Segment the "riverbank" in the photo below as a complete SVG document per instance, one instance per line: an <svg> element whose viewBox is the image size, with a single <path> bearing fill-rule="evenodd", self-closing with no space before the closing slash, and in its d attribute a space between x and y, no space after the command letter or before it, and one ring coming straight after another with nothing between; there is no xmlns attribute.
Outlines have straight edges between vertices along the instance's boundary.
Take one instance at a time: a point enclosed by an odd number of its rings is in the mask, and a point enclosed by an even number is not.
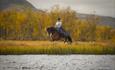
<svg viewBox="0 0 115 70"><path fill-rule="evenodd" d="M17 55L26 54L55 54L53 55L58 54L62 55L65 54L115 54L115 45L111 44L113 43L103 42L73 42L72 44L68 44L63 42L58 42L42 41L0 41L0 53L1 55L5 54L3 55L11 54L15 55L19 54Z"/></svg>

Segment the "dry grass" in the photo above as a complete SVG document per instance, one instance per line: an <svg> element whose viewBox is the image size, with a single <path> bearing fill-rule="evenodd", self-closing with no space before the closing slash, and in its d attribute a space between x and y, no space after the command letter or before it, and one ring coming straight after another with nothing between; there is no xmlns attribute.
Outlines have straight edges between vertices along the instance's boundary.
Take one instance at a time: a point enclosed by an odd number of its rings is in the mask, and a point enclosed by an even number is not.
<svg viewBox="0 0 115 70"><path fill-rule="evenodd" d="M114 45L110 43L92 42L75 42L71 44L66 44L62 42L58 42L42 41L0 41L0 54L115 54L115 45Z"/></svg>

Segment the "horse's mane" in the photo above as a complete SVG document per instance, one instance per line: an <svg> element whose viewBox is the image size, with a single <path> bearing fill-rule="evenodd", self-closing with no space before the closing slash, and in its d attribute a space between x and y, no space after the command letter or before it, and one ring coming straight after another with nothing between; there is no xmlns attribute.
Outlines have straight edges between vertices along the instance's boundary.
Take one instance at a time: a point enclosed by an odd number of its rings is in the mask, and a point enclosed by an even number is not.
<svg viewBox="0 0 115 70"><path fill-rule="evenodd" d="M48 27L47 30L48 32L53 33L51 32L56 32L57 31L55 27Z"/></svg>

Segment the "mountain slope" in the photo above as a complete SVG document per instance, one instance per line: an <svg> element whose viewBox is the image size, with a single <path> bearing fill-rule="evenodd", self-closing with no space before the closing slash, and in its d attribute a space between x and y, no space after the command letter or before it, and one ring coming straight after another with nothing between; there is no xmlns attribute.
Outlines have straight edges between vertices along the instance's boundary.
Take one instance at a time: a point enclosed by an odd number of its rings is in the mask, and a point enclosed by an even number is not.
<svg viewBox="0 0 115 70"><path fill-rule="evenodd" d="M36 9L32 6L34 5L31 5L28 1L24 0L0 0L0 10L3 10L11 7L22 8L27 9L25 8Z"/></svg>
<svg viewBox="0 0 115 70"><path fill-rule="evenodd" d="M100 22L97 24L101 25L105 25L110 26L115 28L115 18L111 17L103 16L95 15L99 17ZM84 14L78 13L77 16L78 14L78 18L82 19L86 19L88 17L93 16L90 14Z"/></svg>

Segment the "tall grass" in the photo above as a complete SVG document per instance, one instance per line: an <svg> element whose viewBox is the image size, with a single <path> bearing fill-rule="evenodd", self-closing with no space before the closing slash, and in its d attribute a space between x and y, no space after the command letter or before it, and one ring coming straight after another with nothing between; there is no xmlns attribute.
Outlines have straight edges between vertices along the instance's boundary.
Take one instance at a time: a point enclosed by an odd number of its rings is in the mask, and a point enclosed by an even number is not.
<svg viewBox="0 0 115 70"><path fill-rule="evenodd" d="M90 43L88 42L84 43L86 42L78 43L76 42L72 44L65 44L62 42L56 42L40 41L1 41L0 44L0 54L115 54L115 46L110 44L105 44L105 45L97 43Z"/></svg>

